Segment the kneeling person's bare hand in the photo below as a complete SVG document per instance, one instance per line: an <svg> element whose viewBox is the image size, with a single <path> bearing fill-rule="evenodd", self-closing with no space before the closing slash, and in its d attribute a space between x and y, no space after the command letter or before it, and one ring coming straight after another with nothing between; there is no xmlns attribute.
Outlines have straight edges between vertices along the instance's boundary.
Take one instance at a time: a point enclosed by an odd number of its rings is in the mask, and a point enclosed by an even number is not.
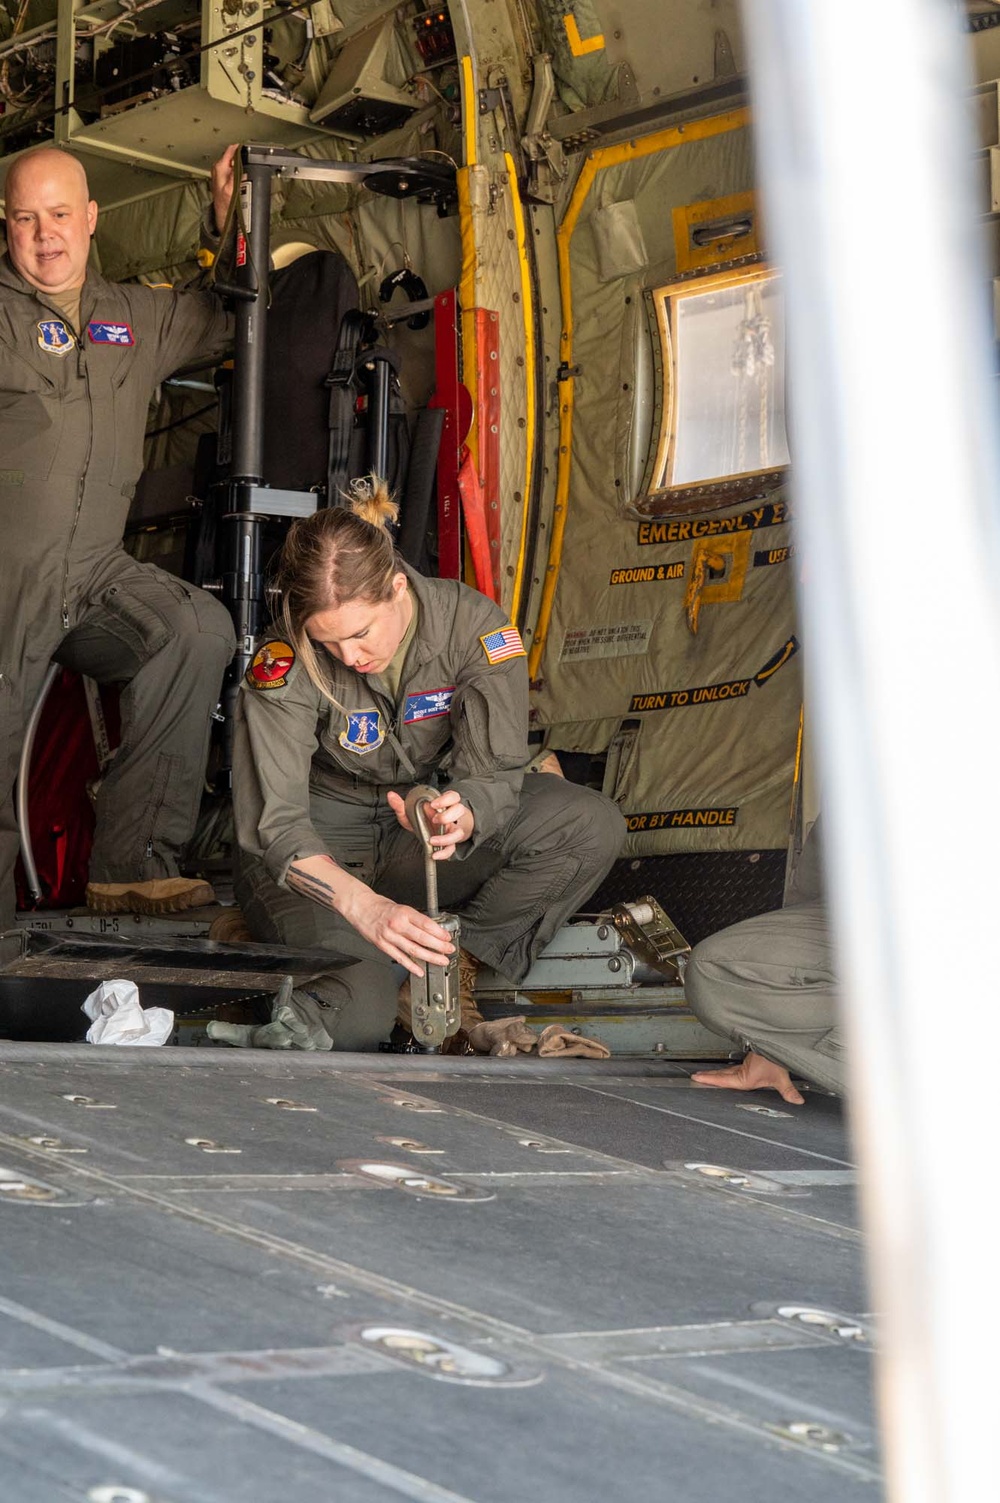
<svg viewBox="0 0 1000 1503"><path fill-rule="evenodd" d="M462 802L461 795L454 789L447 789L426 805L429 823L437 829L437 833L431 836L430 843L434 848L434 860L448 860L454 853L456 846L470 839L475 827L475 819L471 810ZM398 794L391 791L387 794L387 799L401 826L409 832L416 834L406 815L404 799Z"/></svg>
<svg viewBox="0 0 1000 1503"><path fill-rule="evenodd" d="M399 904L368 890L367 897L360 899L353 911L343 910L344 914L358 932L396 962L402 964L413 974L419 976L423 974L423 964L446 965L455 948L448 931L425 914L407 905Z"/></svg>

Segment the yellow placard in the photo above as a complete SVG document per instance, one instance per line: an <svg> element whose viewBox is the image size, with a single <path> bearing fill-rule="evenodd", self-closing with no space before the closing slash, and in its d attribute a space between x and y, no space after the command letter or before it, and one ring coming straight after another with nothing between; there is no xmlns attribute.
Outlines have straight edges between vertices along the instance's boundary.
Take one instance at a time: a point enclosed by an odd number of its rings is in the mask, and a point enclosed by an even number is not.
<svg viewBox="0 0 1000 1503"><path fill-rule="evenodd" d="M750 558L751 532L732 535L724 540L714 539L702 539L695 542L692 555L690 576L684 603L691 632L697 633L700 610L705 604L737 601L741 598ZM720 569L725 569L725 578L713 581L711 573Z"/></svg>
<svg viewBox="0 0 1000 1503"><path fill-rule="evenodd" d="M732 260L761 253L761 243L758 231L758 215L754 192L745 192L675 207L672 214L677 273L715 265L723 265ZM694 231L716 225L720 233L705 244L699 246L694 239ZM732 233L724 233L730 222L733 226ZM749 230L744 228L749 220Z"/></svg>

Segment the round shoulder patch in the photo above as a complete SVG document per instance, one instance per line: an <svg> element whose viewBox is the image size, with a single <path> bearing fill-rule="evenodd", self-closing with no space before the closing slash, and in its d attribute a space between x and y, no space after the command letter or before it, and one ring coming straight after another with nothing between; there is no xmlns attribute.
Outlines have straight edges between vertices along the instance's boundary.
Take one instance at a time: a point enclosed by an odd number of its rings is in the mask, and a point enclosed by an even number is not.
<svg viewBox="0 0 1000 1503"><path fill-rule="evenodd" d="M295 663L296 655L291 645L281 639L272 639L259 647L245 675L247 686L255 690L273 690L281 687L286 683L288 674Z"/></svg>

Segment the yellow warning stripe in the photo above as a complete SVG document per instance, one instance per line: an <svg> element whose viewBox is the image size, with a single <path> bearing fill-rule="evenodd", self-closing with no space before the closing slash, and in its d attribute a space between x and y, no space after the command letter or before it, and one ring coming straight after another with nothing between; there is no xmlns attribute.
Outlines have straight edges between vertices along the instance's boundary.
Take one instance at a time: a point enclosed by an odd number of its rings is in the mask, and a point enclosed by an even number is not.
<svg viewBox="0 0 1000 1503"><path fill-rule="evenodd" d="M465 148L465 166L476 165L478 158L477 124L479 116L478 101L472 60L470 56L464 55L461 60L461 101Z"/></svg>
<svg viewBox="0 0 1000 1503"><path fill-rule="evenodd" d="M588 154L556 237L562 314L560 361L567 367L572 367L573 325L570 249L579 216L598 172L666 150L744 128L749 122L749 111L744 108L660 131L644 139L602 149ZM574 393L574 381L571 375L560 384L559 452L556 489L546 573L529 665L530 676L537 676L552 612L563 548L570 481Z"/></svg>
<svg viewBox="0 0 1000 1503"><path fill-rule="evenodd" d="M605 43L603 33L584 39L581 36L575 14L569 13L563 16L564 27L571 52L574 57L581 57L604 49Z"/></svg>
<svg viewBox="0 0 1000 1503"><path fill-rule="evenodd" d="M794 818L794 805L796 792L802 775L803 744L804 734L804 705L800 705L794 763L792 785L792 814Z"/></svg>

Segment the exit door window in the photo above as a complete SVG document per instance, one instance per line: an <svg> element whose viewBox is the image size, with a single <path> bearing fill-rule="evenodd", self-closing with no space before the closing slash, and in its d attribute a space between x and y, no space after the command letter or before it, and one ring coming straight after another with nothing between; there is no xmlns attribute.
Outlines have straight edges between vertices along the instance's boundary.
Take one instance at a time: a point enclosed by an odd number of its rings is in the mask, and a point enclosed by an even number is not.
<svg viewBox="0 0 1000 1503"><path fill-rule="evenodd" d="M761 487L762 479L779 477L790 462L785 419L785 337L783 288L780 274L759 268L749 271L737 271L671 284L652 293L661 350L662 392L657 447L642 508L644 515L669 514L727 502Z"/></svg>

